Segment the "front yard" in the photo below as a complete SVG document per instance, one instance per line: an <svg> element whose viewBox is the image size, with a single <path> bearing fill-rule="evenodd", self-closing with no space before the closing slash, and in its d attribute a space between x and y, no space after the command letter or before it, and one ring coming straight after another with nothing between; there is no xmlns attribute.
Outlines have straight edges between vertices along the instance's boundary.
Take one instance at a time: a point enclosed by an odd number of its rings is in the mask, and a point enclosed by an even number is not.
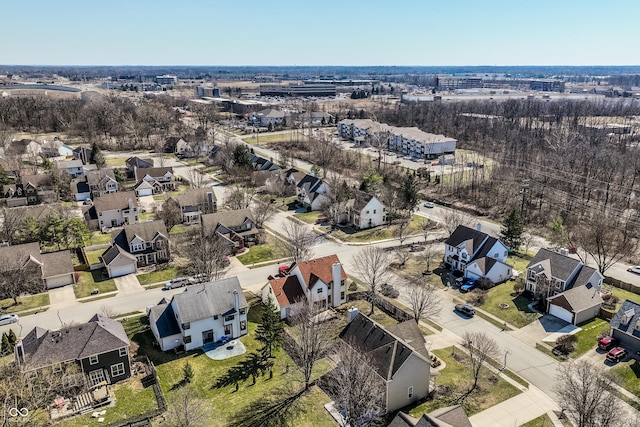
<svg viewBox="0 0 640 427"><path fill-rule="evenodd" d="M536 320L542 316L528 308L530 301L521 294L512 296L514 281L508 281L491 289L487 293L485 303L478 307L490 313L506 322L519 328L523 327ZM467 301L473 299L473 292L459 295Z"/></svg>
<svg viewBox="0 0 640 427"><path fill-rule="evenodd" d="M383 225L370 229L357 231L351 228L345 228L331 231L331 235L340 240L350 242L367 242L390 239L398 237L398 224L392 224L391 226ZM421 224L424 218L417 215L413 215L412 219L404 233L407 236L417 235L422 233L421 228Z"/></svg>
<svg viewBox="0 0 640 427"><path fill-rule="evenodd" d="M304 222L308 224L316 224L316 220L322 216L323 216L320 211L313 211L309 212L297 213L294 216Z"/></svg>
<svg viewBox="0 0 640 427"><path fill-rule="evenodd" d="M43 292L45 293L23 296L17 298L19 304L15 305L14 300L10 298L8 299L0 300L0 309L3 314L23 311L37 309L43 306L48 306L50 303L48 292Z"/></svg>
<svg viewBox="0 0 640 427"><path fill-rule="evenodd" d="M109 292L116 291L117 288L113 279L108 279L103 276L100 270L94 270L92 271L80 271L76 272L78 277L77 282L73 287L76 298L81 298L90 296L92 291L95 289L99 289L99 294L103 294Z"/></svg>
<svg viewBox="0 0 640 427"><path fill-rule="evenodd" d="M469 389L472 382L472 377L468 367L468 356L459 349L455 349L455 359L452 355L452 347L432 351L436 356L445 362L446 366L440 373L437 381L439 389L434 399L420 404L410 409L409 414L418 418L423 414L439 408L456 404L458 399ZM517 395L521 392L508 382L494 374L484 367L479 380L478 387L462 404L468 416L473 415Z"/></svg>
<svg viewBox="0 0 640 427"><path fill-rule="evenodd" d="M278 238L268 233L264 233L263 236L264 243L249 248L248 252L237 256L238 261L245 265L249 265L257 263L285 258L287 255Z"/></svg>
<svg viewBox="0 0 640 427"><path fill-rule="evenodd" d="M597 345L597 336L604 330L610 330L608 322L599 318L595 318L589 322L579 326L583 329L575 334L578 339L575 350L570 356L576 358L586 353L587 351L594 350Z"/></svg>
<svg viewBox="0 0 640 427"><path fill-rule="evenodd" d="M633 358L628 358L630 359L619 363L610 371L614 374L614 381L619 385L636 396L640 396L640 362Z"/></svg>
<svg viewBox="0 0 640 427"><path fill-rule="evenodd" d="M156 270L152 272L137 275L137 279L142 286L147 285L154 283L161 282L165 282L172 279L178 277L180 270L176 267L172 266L168 266L168 267L161 269Z"/></svg>

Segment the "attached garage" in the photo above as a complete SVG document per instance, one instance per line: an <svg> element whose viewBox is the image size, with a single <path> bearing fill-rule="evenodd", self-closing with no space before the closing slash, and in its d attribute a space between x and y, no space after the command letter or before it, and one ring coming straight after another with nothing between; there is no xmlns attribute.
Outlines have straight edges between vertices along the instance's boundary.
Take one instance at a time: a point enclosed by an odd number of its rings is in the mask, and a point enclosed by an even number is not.
<svg viewBox="0 0 640 427"><path fill-rule="evenodd" d="M102 254L102 259L107 271L109 277L111 278L123 276L129 274L136 273L137 269L137 262L136 257L128 253L116 244L114 244Z"/></svg>
<svg viewBox="0 0 640 427"><path fill-rule="evenodd" d="M136 268L135 263L127 265L119 266L112 266L114 267L107 266L107 271L110 278L118 277L126 275L136 273Z"/></svg>
<svg viewBox="0 0 640 427"><path fill-rule="evenodd" d="M75 283L73 273L67 274L45 278L45 282L47 287L47 289L51 289L56 288Z"/></svg>
<svg viewBox="0 0 640 427"><path fill-rule="evenodd" d="M42 262L42 277L47 289L52 289L75 283L74 270L71 253L66 250L43 254L39 255Z"/></svg>
<svg viewBox="0 0 640 427"><path fill-rule="evenodd" d="M563 320L569 323L573 323L573 314L569 311L564 308L557 305L551 304L550 303L549 310L549 314L550 314Z"/></svg>
<svg viewBox="0 0 640 427"><path fill-rule="evenodd" d="M575 325L583 323L595 318L598 314L603 301L600 295L600 291L594 286L587 284L588 285L575 287L548 299L548 313Z"/></svg>

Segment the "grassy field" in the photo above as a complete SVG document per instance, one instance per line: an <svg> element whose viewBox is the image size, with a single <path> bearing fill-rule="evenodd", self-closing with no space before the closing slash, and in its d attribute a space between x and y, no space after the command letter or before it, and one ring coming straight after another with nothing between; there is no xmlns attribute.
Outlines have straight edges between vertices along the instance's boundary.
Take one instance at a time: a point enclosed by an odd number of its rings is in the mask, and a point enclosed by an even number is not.
<svg viewBox="0 0 640 427"><path fill-rule="evenodd" d="M265 233L266 244L265 243L251 247L247 253L237 256L238 261L245 265L248 265L256 263L285 258L287 255L285 251L279 243L277 238L269 234Z"/></svg>
<svg viewBox="0 0 640 427"><path fill-rule="evenodd" d="M76 298L80 298L90 296L93 289L97 288L101 294L118 290L113 279L108 279L104 278L99 270L95 270L90 272L84 271L79 271L77 283L74 286L74 291Z"/></svg>
<svg viewBox="0 0 640 427"><path fill-rule="evenodd" d="M40 307L50 305L49 295L46 293L17 297L18 305L15 305L13 299L8 299L0 300L0 307L3 314L35 309Z"/></svg>
<svg viewBox="0 0 640 427"><path fill-rule="evenodd" d="M104 160L106 161L106 165L113 168L114 167L124 167L125 165L126 158L124 157L108 157Z"/></svg>
<svg viewBox="0 0 640 427"><path fill-rule="evenodd" d="M472 379L468 365L468 358L460 349L455 349L456 359L452 355L452 347L433 351L433 353L446 363L446 367L441 371L438 380L438 386L445 386L448 392L436 395L434 399L420 404L410 409L409 414L416 417L442 407L453 405L469 388L472 383ZM503 379L495 376L485 368L481 373L478 387L462 404L468 416L473 415L519 394L519 390Z"/></svg>
<svg viewBox="0 0 640 427"><path fill-rule="evenodd" d="M376 227L372 229L363 230L351 233L340 230L331 231L331 235L343 241L352 242L366 242L389 239L396 237L398 237L398 226L394 224L390 226L384 225ZM405 232L405 235L409 236L419 234L421 234L420 226L422 221L422 217L414 215Z"/></svg>
<svg viewBox="0 0 640 427"><path fill-rule="evenodd" d="M604 330L609 330L609 323L599 318L596 318L589 322L579 326L583 329L575 334L578 340L575 350L571 355L571 357L576 358L586 353L587 351L595 349L597 345L597 336Z"/></svg>
<svg viewBox="0 0 640 427"><path fill-rule="evenodd" d="M85 251L85 254L87 258L87 262L91 265L92 264L97 264L101 262L100 256L105 252L105 249L97 249L99 250L89 251Z"/></svg>
<svg viewBox="0 0 640 427"><path fill-rule="evenodd" d="M275 353L275 363L273 369L273 378L263 377L258 378L255 385L251 385L251 380L240 384L237 393L233 386L218 388L213 387L216 381L240 361L244 360L245 356L238 356L220 361L215 361L209 358L200 350L189 352L183 355L177 356L171 352L163 353L150 345L152 338L151 333L145 329L146 316L130 319L122 323L129 336L140 345L140 354L147 354L156 366L161 386L170 403L183 378L183 367L187 361L193 367L194 375L191 385L197 397L206 401L209 411L206 426L220 426L233 425L235 420L248 414L256 414L255 408L281 402L301 387L297 371L293 369L294 363L284 351L280 350ZM304 394L293 404L298 410L295 426L316 426L333 425L333 420L322 406L331 400L317 387L313 387L310 391ZM247 350L247 354L258 350L260 344L253 338L260 309L253 306L249 311L249 334L241 339ZM330 370L330 363L321 360L313 374L314 379Z"/></svg>
<svg viewBox="0 0 640 427"><path fill-rule="evenodd" d="M148 273L140 274L136 276L140 284L144 286L152 283L163 282L176 278L179 274L179 268L171 266L166 268Z"/></svg>
<svg viewBox="0 0 640 427"><path fill-rule="evenodd" d="M620 362L610 371L614 374L614 379L616 383L636 396L640 396L640 362L630 357L628 361Z"/></svg>
<svg viewBox="0 0 640 427"><path fill-rule="evenodd" d="M111 243L111 235L107 233L108 234L103 234L98 231L95 231L91 234L90 239L90 244L92 245L105 244Z"/></svg>
<svg viewBox="0 0 640 427"><path fill-rule="evenodd" d="M488 291L485 303L479 307L508 323L520 328L536 320L542 316L528 308L529 300L522 295L512 296L514 281L508 281L500 285L496 286ZM463 299L468 300L473 297L471 293L459 294ZM504 303L508 305L505 309L499 305Z"/></svg>
<svg viewBox="0 0 640 427"><path fill-rule="evenodd" d="M520 427L552 427L554 426L553 422L546 413L536 418L535 419L528 422L519 426Z"/></svg>
<svg viewBox="0 0 640 427"><path fill-rule="evenodd" d="M192 229L188 226L183 224L178 224L174 226L173 226L169 232L170 235L173 235L183 233L188 231Z"/></svg>
<svg viewBox="0 0 640 427"><path fill-rule="evenodd" d="M283 133L269 134L253 134L242 139L245 142L251 144L259 144L274 143L287 142L291 141L292 137L290 132L281 132ZM307 142L309 139L309 137L298 132L297 139L302 142Z"/></svg>
<svg viewBox="0 0 640 427"><path fill-rule="evenodd" d="M321 212L319 211L311 211L313 212L297 213L294 216L302 221L303 221L308 224L315 224L317 219L322 216Z"/></svg>

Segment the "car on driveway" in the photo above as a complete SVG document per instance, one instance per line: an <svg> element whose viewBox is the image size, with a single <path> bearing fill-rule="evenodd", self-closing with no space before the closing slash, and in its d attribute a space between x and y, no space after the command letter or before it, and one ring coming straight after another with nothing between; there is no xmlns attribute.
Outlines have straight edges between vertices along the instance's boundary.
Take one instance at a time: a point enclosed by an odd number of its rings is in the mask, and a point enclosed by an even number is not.
<svg viewBox="0 0 640 427"><path fill-rule="evenodd" d="M598 347L602 350L608 351L610 349L617 346L619 342L619 340L608 335L601 338L598 342Z"/></svg>
<svg viewBox="0 0 640 427"><path fill-rule="evenodd" d="M640 266L632 266L627 269L627 271L635 274L639 274L640 276Z"/></svg>
<svg viewBox="0 0 640 427"><path fill-rule="evenodd" d="M467 282L463 284L460 288L460 292L465 293L470 291L474 289L478 286L478 283L474 280L468 280Z"/></svg>
<svg viewBox="0 0 640 427"><path fill-rule="evenodd" d="M9 324L16 323L19 321L19 316L15 314L8 314L0 316L0 325L5 325Z"/></svg>
<svg viewBox="0 0 640 427"><path fill-rule="evenodd" d="M616 363L624 359L627 355L627 351L622 347L616 347L612 349L607 353L606 358L608 361Z"/></svg>
<svg viewBox="0 0 640 427"><path fill-rule="evenodd" d="M456 304L455 307L455 311L459 311L458 312L468 316L471 317L475 315L475 310L473 306L466 304Z"/></svg>

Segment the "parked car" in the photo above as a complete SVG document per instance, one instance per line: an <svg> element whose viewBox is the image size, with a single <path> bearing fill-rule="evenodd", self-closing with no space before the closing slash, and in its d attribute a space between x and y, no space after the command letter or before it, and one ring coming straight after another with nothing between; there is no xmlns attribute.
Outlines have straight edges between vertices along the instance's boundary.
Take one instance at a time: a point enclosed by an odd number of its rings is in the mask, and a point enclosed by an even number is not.
<svg viewBox="0 0 640 427"><path fill-rule="evenodd" d="M5 325L9 324L16 323L19 321L19 316L15 314L8 314L0 316L0 325Z"/></svg>
<svg viewBox="0 0 640 427"><path fill-rule="evenodd" d="M627 269L627 271L636 274L640 274L640 266L632 266Z"/></svg>
<svg viewBox="0 0 640 427"><path fill-rule="evenodd" d="M603 350L607 351L613 347L615 347L619 344L619 340L608 335L598 341L598 347L602 350Z"/></svg>
<svg viewBox="0 0 640 427"><path fill-rule="evenodd" d="M455 311L457 311L461 313L470 317L474 316L475 314L475 310L473 306L466 304L456 304L455 307Z"/></svg>
<svg viewBox="0 0 640 427"><path fill-rule="evenodd" d="M182 277L178 277L178 278L173 279L165 283L164 288L166 290L182 287L187 285L191 283L189 279L187 278Z"/></svg>
<svg viewBox="0 0 640 427"><path fill-rule="evenodd" d="M399 295L399 291L392 285L386 283L382 285L380 290L381 294L387 297L392 298L397 298Z"/></svg>
<svg viewBox="0 0 640 427"><path fill-rule="evenodd" d="M473 280L468 280L467 282L460 287L460 292L465 293L470 291L476 288L478 285L477 281Z"/></svg>
<svg viewBox="0 0 640 427"><path fill-rule="evenodd" d="M627 355L627 351L622 347L616 347L612 349L607 353L606 358L609 361L614 362L614 363L624 359Z"/></svg>
<svg viewBox="0 0 640 427"><path fill-rule="evenodd" d="M197 284L206 282L207 280L206 274L202 273L203 274L197 274L191 277L190 280L191 283Z"/></svg>
<svg viewBox="0 0 640 427"><path fill-rule="evenodd" d="M316 219L315 223L318 224L322 224L328 221L329 220L325 217L320 217Z"/></svg>
<svg viewBox="0 0 640 427"><path fill-rule="evenodd" d="M436 205L432 202L426 202L425 204L424 202L424 207L427 208L434 208L435 206Z"/></svg>
<svg viewBox="0 0 640 427"><path fill-rule="evenodd" d="M282 265L278 267L278 275L281 276L285 276L287 273L290 267L289 265Z"/></svg>
<svg viewBox="0 0 640 427"><path fill-rule="evenodd" d="M425 249L425 247L417 244L412 244L411 246L410 244L409 251L412 252L417 252L421 251Z"/></svg>

